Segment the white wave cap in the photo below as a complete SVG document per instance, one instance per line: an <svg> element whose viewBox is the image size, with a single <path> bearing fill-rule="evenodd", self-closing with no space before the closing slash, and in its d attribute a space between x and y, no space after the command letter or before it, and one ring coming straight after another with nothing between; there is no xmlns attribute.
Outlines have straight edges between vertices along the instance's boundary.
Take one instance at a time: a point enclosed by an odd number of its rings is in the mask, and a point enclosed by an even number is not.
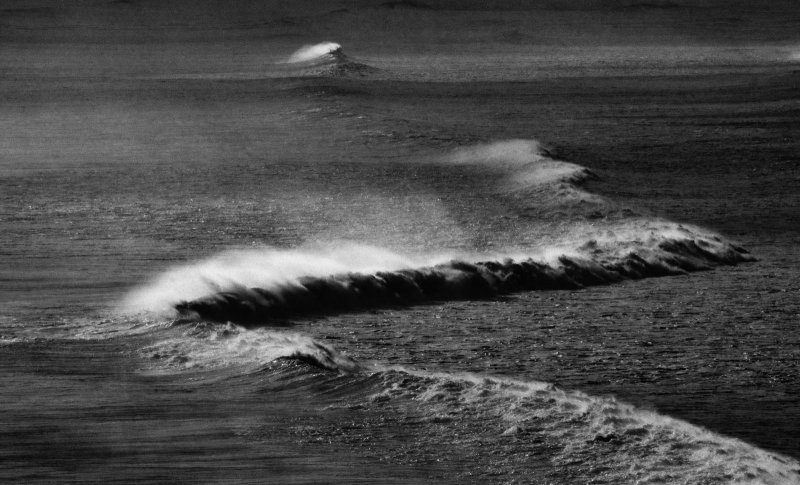
<svg viewBox="0 0 800 485"><path fill-rule="evenodd" d="M289 63L298 63L309 62L323 58L331 54L341 51L342 47L340 44L333 42L324 42L313 45L307 45L300 48L291 55L287 61Z"/></svg>
<svg viewBox="0 0 800 485"><path fill-rule="evenodd" d="M170 314L176 302L195 299L239 287L254 287L269 288L293 282L302 277L321 277L353 272L370 274L379 271L389 271L418 266L429 261L422 261L381 248L349 243L332 244L330 247L316 250L307 249L285 250L270 248L226 251L208 259L172 268L127 296L120 309L125 314L151 313L156 314Z"/></svg>

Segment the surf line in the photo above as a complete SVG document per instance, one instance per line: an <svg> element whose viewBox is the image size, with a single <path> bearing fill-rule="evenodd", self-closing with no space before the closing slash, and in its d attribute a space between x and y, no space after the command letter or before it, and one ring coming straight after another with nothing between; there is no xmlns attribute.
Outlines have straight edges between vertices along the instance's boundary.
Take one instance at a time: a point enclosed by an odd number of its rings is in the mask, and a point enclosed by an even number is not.
<svg viewBox="0 0 800 485"><path fill-rule="evenodd" d="M701 238L665 239L654 247L633 250L622 256L603 260L581 255L561 255L552 265L530 259L520 260L485 261L473 263L455 260L433 266L371 273L345 273L328 276L309 276L263 288L232 284L228 289L195 299L174 303L173 308L183 317L252 325L281 325L291 317L334 314L367 310L376 308L401 307L450 300L479 300L522 291L567 290L614 283L624 280L673 275L710 269L719 265L731 265L754 260L745 249L719 241L714 244ZM592 242L582 248L591 251Z"/></svg>

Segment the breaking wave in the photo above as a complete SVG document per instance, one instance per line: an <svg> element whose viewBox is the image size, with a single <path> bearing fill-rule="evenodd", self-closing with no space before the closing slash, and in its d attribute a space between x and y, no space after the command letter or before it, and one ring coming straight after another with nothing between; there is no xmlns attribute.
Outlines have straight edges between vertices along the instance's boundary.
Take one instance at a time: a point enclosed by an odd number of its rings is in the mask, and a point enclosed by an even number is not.
<svg viewBox="0 0 800 485"><path fill-rule="evenodd" d="M286 64L301 70L300 74L306 76L364 76L378 71L378 69L352 59L345 55L341 45L334 42L323 42L317 44L304 46L297 50L287 59Z"/></svg>
<svg viewBox="0 0 800 485"><path fill-rule="evenodd" d="M204 371L192 378L254 387L255 392L286 391L306 398L331 403L320 411L319 419L325 424L324 410L335 412L340 407L354 412L347 427L327 432L325 426L306 421L291 431L302 439L313 430L312 442L338 442L344 446L402 430L414 439L413 445L390 450L383 460L400 463L446 458L452 455L470 457L470 465L454 469L459 480L505 482L519 476L538 477L549 483L695 483L712 484L735 483L779 484L800 483L800 462L712 432L686 422L621 402L611 397L599 397L560 388L548 383L478 375L434 372L376 364L363 365L311 337L293 332L245 328L230 324L201 324L169 328L170 336L140 350L140 354L152 363L156 373Z"/></svg>
<svg viewBox="0 0 800 485"><path fill-rule="evenodd" d="M172 270L130 297L127 303L128 311L163 311L173 309L183 316L198 316L206 320L255 324L275 324L294 316L359 311L380 307L405 306L445 300L483 299L518 291L572 289L618 282L623 280L679 274L754 260L745 250L699 229L668 223L643 223L641 228L604 232L579 245L546 248L535 255L519 255L483 260L432 258L433 264L419 265L423 258L405 257L387 250L362 246L349 246L337 250L314 252L283 250L243 251L228 253L197 264Z"/></svg>
<svg viewBox="0 0 800 485"><path fill-rule="evenodd" d="M325 42L317 44L304 46L293 53L286 62L292 63L330 61L335 60L343 55L341 45L333 42Z"/></svg>

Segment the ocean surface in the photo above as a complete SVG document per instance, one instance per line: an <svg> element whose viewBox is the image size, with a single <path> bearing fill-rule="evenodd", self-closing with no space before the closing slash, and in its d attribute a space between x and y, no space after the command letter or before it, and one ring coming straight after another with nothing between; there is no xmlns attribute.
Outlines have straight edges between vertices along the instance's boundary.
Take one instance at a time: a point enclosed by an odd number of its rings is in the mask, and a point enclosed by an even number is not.
<svg viewBox="0 0 800 485"><path fill-rule="evenodd" d="M17 37L3 42L0 117L0 480L33 483L149 482L194 483L800 483L800 136L800 56L794 46L776 43L696 47L475 44L473 49L446 41L433 48L360 44L352 36L304 43L296 36L195 43L179 36L160 43L68 41L69 28L49 30L55 40L31 42L25 29L46 21L8 13Z"/></svg>

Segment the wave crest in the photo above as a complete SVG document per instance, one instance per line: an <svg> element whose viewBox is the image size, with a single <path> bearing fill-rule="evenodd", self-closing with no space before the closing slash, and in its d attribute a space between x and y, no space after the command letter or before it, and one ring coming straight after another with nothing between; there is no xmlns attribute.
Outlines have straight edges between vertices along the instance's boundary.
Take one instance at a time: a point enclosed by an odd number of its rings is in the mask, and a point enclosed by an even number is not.
<svg viewBox="0 0 800 485"><path fill-rule="evenodd" d="M303 46L292 54L286 62L290 63L319 62L317 61L334 60L343 56L342 46L334 42L323 42L316 44Z"/></svg>
<svg viewBox="0 0 800 485"><path fill-rule="evenodd" d="M402 257L386 250L352 245L337 255L291 251L241 252L176 270L163 276L151 287L144 289L132 301L142 304L156 303L156 309L170 307L185 316L195 316L212 321L257 324L280 324L287 318L312 314L328 314L448 300L482 299L520 291L572 289L618 282L623 280L679 274L754 260L746 251L712 234L678 225L664 223L654 228L620 228L618 234L606 231L583 243L548 248L536 255L514 254L485 259L448 258L426 266L423 258Z"/></svg>
<svg viewBox="0 0 800 485"><path fill-rule="evenodd" d="M299 74L305 76L347 76L351 75L362 76L378 72L376 68L354 60L345 55L342 46L338 43L326 41L318 44L304 46L297 50L287 59L286 63L299 69Z"/></svg>

